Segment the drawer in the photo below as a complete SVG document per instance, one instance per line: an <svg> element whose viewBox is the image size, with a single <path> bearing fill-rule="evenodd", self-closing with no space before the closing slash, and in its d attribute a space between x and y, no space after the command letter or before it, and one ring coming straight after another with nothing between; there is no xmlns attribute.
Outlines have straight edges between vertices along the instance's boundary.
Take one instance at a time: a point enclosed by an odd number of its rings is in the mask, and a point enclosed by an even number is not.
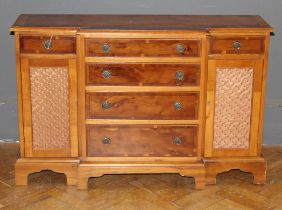
<svg viewBox="0 0 282 210"><path fill-rule="evenodd" d="M136 40L114 39L86 39L85 44L86 56L90 56L105 57L109 56L113 57L117 56L122 57L185 57L189 56L192 57L196 57L200 55L200 40Z"/></svg>
<svg viewBox="0 0 282 210"><path fill-rule="evenodd" d="M90 93L86 95L86 114L87 118L92 119L197 119L198 113L198 108L199 98L197 93Z"/></svg>
<svg viewBox="0 0 282 210"><path fill-rule="evenodd" d="M197 152L196 150L197 140L197 126L166 126L132 125L113 126L101 125L96 126L88 126L87 128L88 156L153 156L157 157L168 156L196 156Z"/></svg>
<svg viewBox="0 0 282 210"><path fill-rule="evenodd" d="M194 64L86 64L86 85L104 86L113 86L117 85L124 86L179 86L198 86L200 78L200 65Z"/></svg>
<svg viewBox="0 0 282 210"><path fill-rule="evenodd" d="M49 36L21 36L20 39L20 49L21 53L32 53L53 54L75 54L76 52L76 38L73 36L53 36L52 38Z"/></svg>
<svg viewBox="0 0 282 210"><path fill-rule="evenodd" d="M264 52L264 38L262 37L232 37L228 38L224 37L225 38L217 37L213 37L211 38L210 39L210 54L239 54L260 54Z"/></svg>

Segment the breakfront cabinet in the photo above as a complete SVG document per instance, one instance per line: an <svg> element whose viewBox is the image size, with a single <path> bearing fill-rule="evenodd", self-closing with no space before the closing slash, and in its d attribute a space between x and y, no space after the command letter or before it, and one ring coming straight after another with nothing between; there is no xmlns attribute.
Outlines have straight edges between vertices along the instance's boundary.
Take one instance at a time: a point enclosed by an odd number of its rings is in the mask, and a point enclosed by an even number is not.
<svg viewBox="0 0 282 210"><path fill-rule="evenodd" d="M66 174L68 185L76 185L80 189L86 189L89 177L99 177L105 174L160 173L174 173L195 178L195 189L202 189L207 184L216 184L216 174L233 169L237 169L254 174L254 184L264 184L266 176L266 163L261 153L263 118L269 39L272 29L260 16L204 16L128 15L36 15L21 15L10 29L15 37L18 95L20 143L20 156L15 165L16 185L26 185L29 174L46 170Z"/></svg>

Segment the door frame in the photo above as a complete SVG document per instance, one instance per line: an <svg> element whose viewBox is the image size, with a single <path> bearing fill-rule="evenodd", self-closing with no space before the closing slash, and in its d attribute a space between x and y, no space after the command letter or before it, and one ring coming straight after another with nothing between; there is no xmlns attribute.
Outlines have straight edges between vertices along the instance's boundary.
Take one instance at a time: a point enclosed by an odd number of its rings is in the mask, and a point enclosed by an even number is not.
<svg viewBox="0 0 282 210"><path fill-rule="evenodd" d="M236 60L208 60L208 69L207 92L206 117L205 147L205 157L224 157L253 156L257 156L258 152L258 146L260 119L262 87L263 59L250 59L252 60L240 59ZM216 69L219 68L235 68L235 67L239 68L250 67L254 69L253 75L252 98L252 106L250 124L251 126L250 130L250 134L249 147L246 149L217 149L213 148L214 128L215 101L216 85Z"/></svg>
<svg viewBox="0 0 282 210"><path fill-rule="evenodd" d="M76 59L60 58L61 59L51 58L34 58L22 57L20 62L21 66L22 90L23 117L24 148L25 152L25 157L78 157L78 151L77 128L77 94ZM32 115L31 102L30 79L30 65L35 66L49 67L68 66L68 82L69 104L69 119L70 147L65 149L33 149L32 132Z"/></svg>

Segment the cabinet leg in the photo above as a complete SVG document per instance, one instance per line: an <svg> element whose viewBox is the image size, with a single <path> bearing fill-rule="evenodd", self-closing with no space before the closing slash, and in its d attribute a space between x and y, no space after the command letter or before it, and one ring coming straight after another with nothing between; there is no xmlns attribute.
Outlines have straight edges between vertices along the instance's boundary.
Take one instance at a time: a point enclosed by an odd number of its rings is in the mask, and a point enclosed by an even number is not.
<svg viewBox="0 0 282 210"><path fill-rule="evenodd" d="M206 184L209 185L215 185L216 183L216 174L207 174L206 177Z"/></svg>
<svg viewBox="0 0 282 210"><path fill-rule="evenodd" d="M15 174L15 184L18 185L27 185L28 183L28 176L29 174L24 172L20 172L16 171Z"/></svg>
<svg viewBox="0 0 282 210"><path fill-rule="evenodd" d="M205 187L205 178L201 176L196 176L195 178L194 176L195 184L195 189L197 190L206 188Z"/></svg>
<svg viewBox="0 0 282 210"><path fill-rule="evenodd" d="M88 188L88 179L90 178L86 177L79 177L78 180L77 185L77 189L83 190L87 190Z"/></svg>
<svg viewBox="0 0 282 210"><path fill-rule="evenodd" d="M28 175L36 172L40 172L43 170L51 170L57 173L63 173L66 175L67 181L67 185L76 185L78 161L70 162L64 162L60 160L59 160L52 162L45 162L43 159L42 162L38 161L26 160L18 160L15 165L15 184L18 185L27 185L28 183Z"/></svg>
<svg viewBox="0 0 282 210"><path fill-rule="evenodd" d="M266 180L266 174L264 173L255 173L253 174L254 176L254 184L265 184Z"/></svg>
<svg viewBox="0 0 282 210"><path fill-rule="evenodd" d="M66 176L67 181L67 185L71 185L70 186L78 184L77 183L77 177L72 174L65 174Z"/></svg>
<svg viewBox="0 0 282 210"><path fill-rule="evenodd" d="M252 173L254 177L254 184L265 184L266 178L266 162L263 158L259 157L255 157L253 158L232 158L224 160L225 159L217 158L206 158L204 159L206 170L206 183L209 184L216 184L216 175L223 172L226 172L232 169L239 169L242 171Z"/></svg>
<svg viewBox="0 0 282 210"><path fill-rule="evenodd" d="M192 170L191 168L187 170L183 170L180 174L181 176L194 177L195 184L195 188L196 190L203 189L205 188L206 180L205 170L204 166L201 166Z"/></svg>

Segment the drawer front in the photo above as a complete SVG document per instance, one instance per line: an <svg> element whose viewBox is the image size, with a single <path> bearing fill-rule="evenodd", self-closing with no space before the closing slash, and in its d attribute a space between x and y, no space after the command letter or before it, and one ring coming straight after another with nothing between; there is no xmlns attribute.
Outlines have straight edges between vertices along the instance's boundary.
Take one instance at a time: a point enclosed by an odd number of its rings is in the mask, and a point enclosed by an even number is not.
<svg viewBox="0 0 282 210"><path fill-rule="evenodd" d="M150 126L132 125L112 126L101 125L97 126L87 126L88 156L151 156L159 157L166 156L195 156L197 152L196 150L197 134L197 126Z"/></svg>
<svg viewBox="0 0 282 210"><path fill-rule="evenodd" d="M86 95L86 113L88 118L93 119L197 119L198 113L198 101L199 101L197 93L92 93Z"/></svg>
<svg viewBox="0 0 282 210"><path fill-rule="evenodd" d="M20 45L21 53L32 53L53 54L75 54L76 52L76 41L75 37L57 36L53 36L52 38L49 36L21 36L20 39Z"/></svg>
<svg viewBox="0 0 282 210"><path fill-rule="evenodd" d="M224 38L212 37L210 40L210 53L213 54L242 54L260 54L264 52L264 38L262 37L238 37Z"/></svg>
<svg viewBox="0 0 282 210"><path fill-rule="evenodd" d="M105 57L109 56L112 57L116 56L125 57L160 57L185 57L189 56L191 57L195 57L199 56L200 52L200 40L137 40L111 39L107 40L101 39L86 39L85 42L86 56L90 56Z"/></svg>
<svg viewBox="0 0 282 210"><path fill-rule="evenodd" d="M109 86L151 86L198 86L200 78L200 65L194 64L86 64L86 85L104 86L102 85Z"/></svg>

